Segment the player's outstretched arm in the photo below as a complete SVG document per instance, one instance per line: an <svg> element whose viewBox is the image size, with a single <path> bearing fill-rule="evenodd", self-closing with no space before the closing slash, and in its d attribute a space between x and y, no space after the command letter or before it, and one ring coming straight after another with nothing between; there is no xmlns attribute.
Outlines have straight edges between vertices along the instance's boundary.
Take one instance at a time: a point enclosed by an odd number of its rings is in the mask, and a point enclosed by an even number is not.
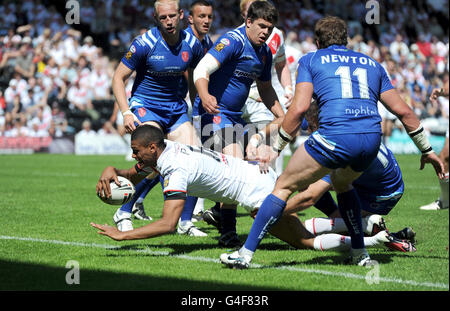
<svg viewBox="0 0 450 311"><path fill-rule="evenodd" d="M129 231L121 232L116 227L91 223L91 226L99 230L98 233L109 237L114 240L118 241L127 240L133 240L151 238L170 233L175 231L180 216L184 206L185 200L180 199L178 200L166 200L164 204L163 213L162 218L152 223Z"/></svg>
<svg viewBox="0 0 450 311"><path fill-rule="evenodd" d="M443 164L439 158L434 152L421 124L420 121L409 106L403 101L398 93L395 89L391 89L382 93L380 99L381 101L390 112L397 116L402 123L408 133L415 144L422 153L420 170L421 168L421 171L426 163L430 163L434 168L439 178L442 179L445 177Z"/></svg>

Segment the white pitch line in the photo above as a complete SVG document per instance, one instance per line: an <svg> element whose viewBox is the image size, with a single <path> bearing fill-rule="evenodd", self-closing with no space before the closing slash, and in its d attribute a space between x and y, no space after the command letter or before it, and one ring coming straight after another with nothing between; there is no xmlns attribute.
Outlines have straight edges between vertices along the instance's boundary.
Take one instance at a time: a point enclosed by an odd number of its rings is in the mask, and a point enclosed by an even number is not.
<svg viewBox="0 0 450 311"><path fill-rule="evenodd" d="M266 266L252 263L251 268L267 268L279 270L285 270L305 273L318 274L336 277L341 277L351 279L365 280L365 275L360 275L351 273L339 272L324 270L286 266ZM0 240L13 240L45 243L61 245L86 247L90 247L115 250L121 249L121 246L104 244L91 243L75 242L55 240L50 240L25 237L6 236L0 235ZM182 259L193 261L197 261L219 263L218 259L203 257L191 256L182 254L176 255L172 255L166 251L154 251L148 248L140 250L126 250L130 251L158 256L165 256ZM406 280L395 278L387 278L381 277L377 280L381 282L392 283L415 286L422 286L427 287L449 289L449 284L441 283L423 282L419 282L411 280Z"/></svg>

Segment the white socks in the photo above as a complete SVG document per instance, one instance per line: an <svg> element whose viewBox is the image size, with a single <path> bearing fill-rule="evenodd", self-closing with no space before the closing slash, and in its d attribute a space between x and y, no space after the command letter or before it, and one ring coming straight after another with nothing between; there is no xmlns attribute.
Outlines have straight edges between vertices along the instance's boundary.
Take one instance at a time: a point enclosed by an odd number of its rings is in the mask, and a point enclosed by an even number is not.
<svg viewBox="0 0 450 311"><path fill-rule="evenodd" d="M325 234L317 236L314 240L314 249L323 251L327 250L342 251L347 251L351 249L351 239L349 236L345 236L333 233ZM369 248L372 247L381 246L383 242L385 242L384 236L387 234L384 230L376 235L371 237L364 237L364 242L365 246Z"/></svg>
<svg viewBox="0 0 450 311"><path fill-rule="evenodd" d="M198 215L199 213L204 211L204 203L205 199L203 198L198 198L197 202L194 208L193 215Z"/></svg>
<svg viewBox="0 0 450 311"><path fill-rule="evenodd" d="M315 235L319 235L325 233L331 232L335 233L344 232L348 230L343 219L341 218L313 218L307 220L304 222L306 229L310 232Z"/></svg>

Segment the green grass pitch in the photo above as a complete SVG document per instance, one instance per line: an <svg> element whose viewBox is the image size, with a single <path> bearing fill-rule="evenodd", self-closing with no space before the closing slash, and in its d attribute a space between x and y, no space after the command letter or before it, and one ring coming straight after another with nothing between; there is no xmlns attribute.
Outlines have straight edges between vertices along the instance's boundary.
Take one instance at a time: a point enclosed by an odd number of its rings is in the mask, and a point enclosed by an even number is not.
<svg viewBox="0 0 450 311"><path fill-rule="evenodd" d="M117 242L98 234L88 223L92 222L112 224L112 217L117 207L104 204L96 197L95 186L101 172L107 164L126 169L134 163L126 162L122 156L83 156L37 154L33 155L0 155L0 183L2 187L0 205L0 290L161 290L228 291L241 290L264 291L349 291L449 291L449 211L422 211L417 207L431 202L439 196L440 188L433 169L429 166L419 172L419 155L401 155L397 157L403 172L405 184L405 194L399 203L385 219L389 229L395 232L409 225L417 232L417 253L402 253L379 249L370 250L371 257L380 263L373 269L341 265L347 254L307 250L297 250L269 235L264 239L254 257L256 267L243 271L225 268L218 261L219 255L227 250L218 246L217 240L219 236L217 230L203 222L197 223L198 227L208 233L208 237L198 238L172 234L148 240ZM160 185L152 190L144 203L147 213L156 220L160 217L163 203ZM238 235L244 241L250 229L252 221L243 208L239 207L237 223ZM79 265L79 284L69 284L73 269L73 260ZM321 213L312 208L299 215L302 220L315 216L322 217ZM147 222L134 220L135 228Z"/></svg>

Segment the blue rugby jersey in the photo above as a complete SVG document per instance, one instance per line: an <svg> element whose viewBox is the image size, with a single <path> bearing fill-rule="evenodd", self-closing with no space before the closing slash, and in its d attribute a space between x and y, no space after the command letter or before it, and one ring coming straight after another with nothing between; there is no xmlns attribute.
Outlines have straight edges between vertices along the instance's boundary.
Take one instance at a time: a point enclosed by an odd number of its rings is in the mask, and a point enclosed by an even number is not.
<svg viewBox="0 0 450 311"><path fill-rule="evenodd" d="M251 84L257 79L264 81L271 81L271 75L272 53L266 43L259 47L253 46L246 35L245 26L242 26L231 31L220 37L208 52L220 63L219 69L210 76L209 87L209 93L217 98L220 112L234 118L242 116L242 108L246 101L248 96ZM197 96L194 106L194 113L202 114L205 113L200 100Z"/></svg>
<svg viewBox="0 0 450 311"><path fill-rule="evenodd" d="M137 37L132 43L128 51L121 61L129 68L136 71L136 78L133 85L132 91L132 95L144 100L144 105L147 104L151 105L157 103L164 106L164 103L173 102L180 102L185 105L180 88L182 88L183 74L188 68L194 68L203 56L204 52L201 44L195 36L183 30L180 33L180 41L174 46L169 46L162 37L160 32L157 27L153 27L142 35Z"/></svg>
<svg viewBox="0 0 450 311"><path fill-rule="evenodd" d="M393 88L392 84L385 70L378 62L363 54L348 49L344 46L332 45L332 46L309 53L301 58L298 65L296 83L305 82L313 82L314 90L313 98L317 100L319 108L319 132L330 134L369 133L381 133L381 118L378 113L377 104L382 93Z"/></svg>

